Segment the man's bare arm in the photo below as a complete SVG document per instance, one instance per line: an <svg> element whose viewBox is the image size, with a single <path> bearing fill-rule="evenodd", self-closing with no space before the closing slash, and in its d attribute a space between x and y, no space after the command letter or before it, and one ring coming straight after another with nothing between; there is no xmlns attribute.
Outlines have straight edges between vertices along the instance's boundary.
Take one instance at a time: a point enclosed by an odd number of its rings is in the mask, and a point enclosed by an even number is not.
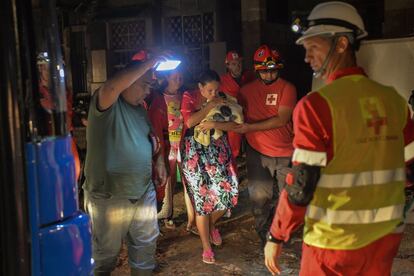
<svg viewBox="0 0 414 276"><path fill-rule="evenodd" d="M280 107L279 108L279 113L278 115L262 121L253 123L246 123L239 126L234 129L233 131L240 133L245 133L257 131L261 131L273 129L281 127L287 124L291 118L293 110L292 108L282 106Z"/></svg>

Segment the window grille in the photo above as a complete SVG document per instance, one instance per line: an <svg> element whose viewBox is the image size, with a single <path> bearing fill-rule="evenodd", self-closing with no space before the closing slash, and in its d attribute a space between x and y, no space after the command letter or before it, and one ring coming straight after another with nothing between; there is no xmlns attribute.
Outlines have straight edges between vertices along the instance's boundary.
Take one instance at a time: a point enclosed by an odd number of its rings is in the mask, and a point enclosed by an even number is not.
<svg viewBox="0 0 414 276"><path fill-rule="evenodd" d="M198 76L201 71L209 67L209 50L208 43L215 41L215 28L214 13L204 13L204 14L181 16L167 17L164 21L164 40L166 48L181 47L185 49L186 58L188 62L188 66L190 71L194 76Z"/></svg>

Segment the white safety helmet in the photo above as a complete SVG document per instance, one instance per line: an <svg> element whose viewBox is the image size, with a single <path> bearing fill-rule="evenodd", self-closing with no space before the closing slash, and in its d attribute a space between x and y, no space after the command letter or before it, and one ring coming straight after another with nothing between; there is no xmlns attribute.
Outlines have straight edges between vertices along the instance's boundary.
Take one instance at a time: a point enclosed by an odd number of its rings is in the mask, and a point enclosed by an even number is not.
<svg viewBox="0 0 414 276"><path fill-rule="evenodd" d="M296 40L296 44L302 44L304 39L315 36L327 35L333 36L337 34L353 34L353 37L357 40L367 36L368 34L365 29L363 21L361 17L353 6L347 3L336 1L331 2L327 2L316 5L308 16L307 29L302 32L302 36Z"/></svg>

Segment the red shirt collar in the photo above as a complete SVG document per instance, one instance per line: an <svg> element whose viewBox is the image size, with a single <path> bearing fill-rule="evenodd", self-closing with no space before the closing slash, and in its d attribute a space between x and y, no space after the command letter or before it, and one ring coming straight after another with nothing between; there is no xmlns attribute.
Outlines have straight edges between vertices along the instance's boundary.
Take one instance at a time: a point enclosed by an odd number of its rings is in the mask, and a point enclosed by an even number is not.
<svg viewBox="0 0 414 276"><path fill-rule="evenodd" d="M329 75L328 80L327 78L327 83L330 83L339 78L350 75L366 75L365 71L360 67L348 67L336 71Z"/></svg>

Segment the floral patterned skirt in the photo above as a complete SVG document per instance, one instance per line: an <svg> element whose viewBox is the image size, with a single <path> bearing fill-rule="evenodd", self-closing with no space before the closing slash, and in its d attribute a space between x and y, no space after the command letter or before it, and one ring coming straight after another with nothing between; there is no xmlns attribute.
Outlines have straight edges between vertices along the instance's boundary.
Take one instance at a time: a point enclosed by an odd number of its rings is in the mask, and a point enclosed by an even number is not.
<svg viewBox="0 0 414 276"><path fill-rule="evenodd" d="M237 204L238 196L238 182L234 162L232 158L231 151L226 134L216 140L211 137L211 141L208 146L204 146L194 140L193 136L186 136L181 147L182 168L186 181L187 190L198 215L206 215L210 214L214 211L225 210L233 207Z"/></svg>

